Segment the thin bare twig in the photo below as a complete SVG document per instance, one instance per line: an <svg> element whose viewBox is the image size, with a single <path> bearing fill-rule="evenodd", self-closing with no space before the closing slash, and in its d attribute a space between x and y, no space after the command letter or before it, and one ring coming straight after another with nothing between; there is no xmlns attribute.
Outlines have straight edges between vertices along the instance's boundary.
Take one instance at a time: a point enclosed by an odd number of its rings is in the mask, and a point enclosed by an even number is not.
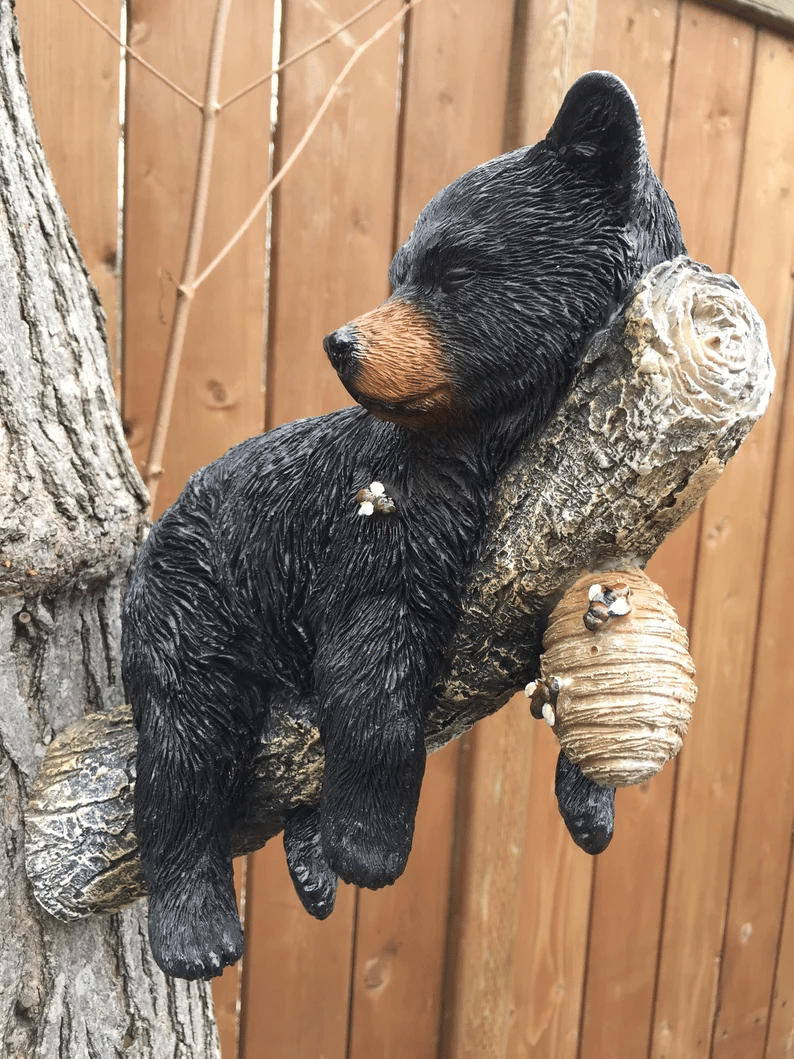
<svg viewBox="0 0 794 1059"><path fill-rule="evenodd" d="M314 41L241 90L220 104L220 108L225 109L288 67L320 47L329 42L378 6L385 0L373 0L369 4L343 23L338 26L323 37Z"/></svg>
<svg viewBox="0 0 794 1059"><path fill-rule="evenodd" d="M154 76L160 80L197 109L202 110L202 104L189 93L171 80L166 75L150 64L138 53L131 48L105 23L92 11L87 7L83 0L72 0L86 15L106 32L125 52L128 56L136 61L146 69Z"/></svg>
<svg viewBox="0 0 794 1059"><path fill-rule="evenodd" d="M396 23L404 18L408 11L418 5L422 0L411 0L403 8L367 40L357 47L334 82L297 145L282 166L269 183L245 220L232 237L196 278L193 285L193 292L201 285L235 246L252 225L270 198L274 190L281 182L297 160L352 69L367 50L375 43Z"/></svg>
<svg viewBox="0 0 794 1059"><path fill-rule="evenodd" d="M225 36L232 0L218 0L213 28L204 97L201 136L198 155L197 171L184 262L177 293L163 376L149 452L143 476L150 493L151 504L154 505L158 480L162 475L162 461L191 303L196 287L195 278L205 223L217 120L219 110L218 93Z"/></svg>

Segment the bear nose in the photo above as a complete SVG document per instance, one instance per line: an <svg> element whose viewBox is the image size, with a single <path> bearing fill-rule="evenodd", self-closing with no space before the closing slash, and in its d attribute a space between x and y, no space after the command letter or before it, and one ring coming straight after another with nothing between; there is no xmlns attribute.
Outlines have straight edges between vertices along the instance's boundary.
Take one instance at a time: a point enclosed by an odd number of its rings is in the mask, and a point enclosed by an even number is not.
<svg viewBox="0 0 794 1059"><path fill-rule="evenodd" d="M331 363L337 372L341 373L350 368L356 352L356 342L354 333L348 324L325 336L323 345Z"/></svg>

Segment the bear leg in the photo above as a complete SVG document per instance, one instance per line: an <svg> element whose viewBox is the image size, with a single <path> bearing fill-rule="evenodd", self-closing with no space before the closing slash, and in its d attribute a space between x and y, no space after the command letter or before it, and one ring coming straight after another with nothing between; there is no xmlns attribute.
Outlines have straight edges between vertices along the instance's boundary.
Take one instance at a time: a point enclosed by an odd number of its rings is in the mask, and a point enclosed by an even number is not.
<svg viewBox="0 0 794 1059"><path fill-rule="evenodd" d="M164 712L146 717L140 731L137 762L135 818L148 893L150 943L156 961L166 974L187 979L208 978L221 974L226 965L236 962L242 954L243 934L236 906L230 844L231 812L234 796L229 782L235 770L222 763L229 758L216 739L195 740L180 727L166 721Z"/></svg>
<svg viewBox="0 0 794 1059"><path fill-rule="evenodd" d="M139 732L135 792L135 825L149 898L149 934L156 961L167 974L189 979L213 977L241 957L243 938L234 895L230 835L235 813L250 776L251 762L261 734L267 707L257 656L258 646L252 629L232 610L227 583L217 572L215 491L204 487L211 468L194 476L182 497L153 527L141 550L125 599L123 634L123 676Z"/></svg>

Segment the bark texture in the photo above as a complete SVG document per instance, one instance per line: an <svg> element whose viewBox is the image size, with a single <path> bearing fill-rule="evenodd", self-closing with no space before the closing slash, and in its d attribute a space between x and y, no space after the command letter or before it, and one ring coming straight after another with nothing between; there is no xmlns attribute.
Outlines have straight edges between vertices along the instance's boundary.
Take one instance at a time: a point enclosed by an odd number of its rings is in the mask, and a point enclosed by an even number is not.
<svg viewBox="0 0 794 1059"><path fill-rule="evenodd" d="M570 396L541 434L529 442L501 483L492 511L485 546L469 583L461 621L436 687L426 727L427 750L435 750L505 703L509 696L537 674L546 617L582 571L644 565L664 538L693 512L767 405L774 376L763 324L736 283L684 258L655 267L640 283L625 310L589 346ZM28 865L38 898L54 914L66 920L118 907L142 891L132 824L135 740L129 708L121 707L61 733L47 754L28 811ZM318 732L282 711L275 716L263 742L256 774L235 838L237 853L257 848L280 830L286 809L320 799L323 762Z"/></svg>
<svg viewBox="0 0 794 1059"><path fill-rule="evenodd" d="M0 837L6 854L0 887L0 1040L8 1059L73 1059L217 1056L219 1052L208 986L167 980L152 961L146 935L145 905L139 904L113 917L66 925L55 920L36 903L25 873L23 817L36 773L52 736L88 711L106 711L124 701L120 677L120 609L125 582L145 521L147 496L130 460L110 379L102 313L52 183L34 125L22 69L12 0L0 0L0 793Z"/></svg>

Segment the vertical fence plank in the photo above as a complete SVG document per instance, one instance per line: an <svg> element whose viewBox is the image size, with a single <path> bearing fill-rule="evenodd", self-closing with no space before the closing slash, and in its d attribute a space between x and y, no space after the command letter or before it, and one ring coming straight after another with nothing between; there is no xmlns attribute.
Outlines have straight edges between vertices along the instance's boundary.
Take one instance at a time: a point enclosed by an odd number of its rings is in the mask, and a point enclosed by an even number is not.
<svg viewBox="0 0 794 1059"><path fill-rule="evenodd" d="M506 1056L511 1025L511 999L529 790L533 722L523 696L516 696L497 714L480 722L475 733L468 736L464 745L461 828L450 939L450 987L445 1014L444 1037L440 1054L445 1059L502 1059Z"/></svg>
<svg viewBox="0 0 794 1059"><path fill-rule="evenodd" d="M174 304L174 285L181 271L196 165L200 113L133 61L128 66L125 221L123 410L131 448L140 467L146 458ZM236 442L263 429L262 371L264 322L265 220L264 214L196 294L192 307L164 461L165 473L158 491L158 512L173 501L191 472L223 453ZM266 84L220 113L201 266L231 237L265 187L269 167L270 89ZM214 4L198 6L188 0L129 0L129 41L146 59L199 99L203 92ZM221 93L223 99L269 70L272 47L272 8L259 0L239 0L232 9L226 41Z"/></svg>
<svg viewBox="0 0 794 1059"><path fill-rule="evenodd" d="M677 206L686 242L693 256L722 271L728 268L732 222L736 207L752 51L753 31L715 11L684 7L678 36L671 115L667 115L670 66L676 41L676 5L637 8L631 3L618 13L613 6L601 13L595 62L623 75L631 86L635 83L651 156ZM618 793L616 805L616 838L596 866L581 1059L605 1059L612 1054L643 1055L647 1052L653 1006L675 772L673 765L651 781ZM664 586L684 625L688 624L699 520L695 518L664 545L649 567L649 573ZM614 21L626 28L622 38L607 29ZM731 79L722 76L727 60L731 62Z"/></svg>
<svg viewBox="0 0 794 1059"><path fill-rule="evenodd" d="M174 284L182 264L195 171L199 128L198 113L133 61L128 66L126 141L123 406L131 447L140 467L146 458L174 301ZM164 462L166 472L158 494L158 513L176 497L190 473L238 441L263 429L264 416L261 389L264 328L265 223L264 216L195 296ZM206 261L230 238L267 181L270 89L266 84L220 114L202 261ZM214 4L200 10L183 0L130 0L128 7L130 45L198 99L202 94ZM229 22L220 95L222 100L269 70L273 31L271 6L254 0L237 0ZM234 1059L241 970L234 966L213 986L225 1059Z"/></svg>
<svg viewBox="0 0 794 1059"><path fill-rule="evenodd" d="M534 751L527 766L530 774L529 809L523 841L524 848L514 960L507 1059L575 1059L578 1051L593 864L593 859L574 845L559 815L553 786L559 745L545 725L529 720L534 730ZM531 718L525 699L521 707Z"/></svg>
<svg viewBox="0 0 794 1059"><path fill-rule="evenodd" d="M794 876L790 864L787 893L783 913L775 976L774 990L771 1005L764 1059L790 1059L794 1053Z"/></svg>
<svg viewBox="0 0 794 1059"><path fill-rule="evenodd" d="M488 5L468 4L462 19L460 4L449 0L433 0L418 7L412 16L406 65L403 135L398 212L398 243L408 236L420 210L439 189L469 169L498 155L502 150L513 13L513 4L506 0L493 0Z"/></svg>
<svg viewBox="0 0 794 1059"><path fill-rule="evenodd" d="M567 90L576 79L591 68L594 43L597 5L593 0L534 0L528 6L527 16L519 26L523 39L517 42L523 58L523 69L520 80L521 94L518 109L521 143L532 144L543 138L554 120Z"/></svg>
<svg viewBox="0 0 794 1059"><path fill-rule="evenodd" d="M119 114L119 47L75 5L58 0L31 0L17 5L23 59L39 133L59 193L107 317L107 329L113 363L117 369L116 335L118 304L117 273ZM120 29L121 0L96 0L92 10L117 33Z"/></svg>
<svg viewBox="0 0 794 1059"><path fill-rule="evenodd" d="M400 28L398 24L363 56L346 81L297 163L280 186L274 203L270 333L267 378L267 427L303 416L327 412L351 401L330 366L321 344L324 334L377 305L388 293L387 273L392 251L396 162ZM323 924L315 921L300 907L287 873L280 839L252 857L247 892L246 931L251 954L246 956L241 1053L244 1059L312 1059L343 1059L347 1054L352 945L356 903L355 890L341 886L333 916ZM284 72L280 82L276 165L284 161L302 136L335 79L354 50L401 8L400 0L390 0ZM334 0L320 5L290 1L283 6L282 51L286 58L332 31L363 7L362 0Z"/></svg>
<svg viewBox="0 0 794 1059"><path fill-rule="evenodd" d="M794 388L789 377L783 433L770 526L770 536L763 587L736 846L733 860L730 896L723 949L713 1052L714 1059L763 1059L776 966L777 950L785 901L794 815L794 678L789 637L791 600L794 595L794 573L791 562L791 543L794 538ZM788 970L781 964L783 977Z"/></svg>
<svg viewBox="0 0 794 1059"><path fill-rule="evenodd" d="M559 816L553 790L557 748L545 732L534 733L534 746L526 767L530 774L529 806L523 839L524 857L517 897L520 901L509 999L509 1022L505 1053L507 1059L573 1059L578 1048L593 861L574 846ZM531 144L546 135L568 88L578 76L591 68L597 10L593 0L577 0L570 4L552 0L529 4L529 12L516 48L522 56L518 138L521 143Z"/></svg>
<svg viewBox="0 0 794 1059"><path fill-rule="evenodd" d="M752 68L755 33L749 24L717 10L686 1L682 7L668 135L667 152L664 163L665 184L677 207L687 247L693 259L704 261L716 270L729 269L738 187L745 140L747 104Z"/></svg>
<svg viewBox="0 0 794 1059"><path fill-rule="evenodd" d="M616 802L616 833L608 850L596 859L580 1054L581 1059L608 1059L611 1055L644 1056L647 1051L662 908L674 772L671 766L651 781L618 792ZM599 9L593 65L619 74L637 97L653 166L661 173L668 115L668 101L679 6L676 0L650 5L633 0L617 0ZM668 541L666 549L671 566L692 575L695 535L690 532ZM650 573L664 584L683 623L688 619L689 586L688 579L678 592L672 591L666 567L657 560Z"/></svg>
<svg viewBox="0 0 794 1059"><path fill-rule="evenodd" d="M238 1052L239 1014L243 969L242 962L226 967L222 975L212 981L213 1002L221 1050L221 1059L236 1059ZM246 858L240 858L234 861L234 879L238 905L243 916L246 867Z"/></svg>
<svg viewBox="0 0 794 1059"><path fill-rule="evenodd" d="M794 578L791 559L794 530L794 396L790 383L784 395L785 374L782 369L789 337L787 326L794 299L792 276L794 272L794 128L789 117L794 110L794 43L764 32L759 39L740 226L735 255L735 270L765 317L779 368L776 404L783 404L784 425L774 479L775 485L762 592L736 843L732 867L731 889L722 954L721 975L713 1054L720 1059L759 1059L763 1055L780 921L783 911L794 810L794 727L791 708L794 679L788 635ZM769 446L773 442L773 421L766 424ZM758 508L762 527L766 506Z"/></svg>
<svg viewBox="0 0 794 1059"><path fill-rule="evenodd" d="M691 634L698 673L699 693L691 729L679 765L677 799L651 1059L678 1054L706 1055L710 1049L723 936L753 657L753 651L781 396L776 393L766 414L706 500ZM757 63L746 142L732 270L763 317L779 370L785 362L792 300L791 261L792 206L777 177L790 169L792 144L790 114L791 59L785 44L769 64Z"/></svg>
<svg viewBox="0 0 794 1059"><path fill-rule="evenodd" d="M248 858L246 897L246 933L240 1038L240 1059L345 1059L347 1046L352 930L355 906L355 889L340 883L334 913L323 923L309 917L294 893L287 869L281 838Z"/></svg>
<svg viewBox="0 0 794 1059"><path fill-rule="evenodd" d="M650 5L641 0L611 0L607 5L599 5L592 59L593 68L612 71L623 79L636 98L644 127L651 161L657 173L661 173L668 115L668 97L678 21L679 0L666 0Z"/></svg>
<svg viewBox="0 0 794 1059"><path fill-rule="evenodd" d="M388 293L387 271L392 252L400 29L398 24L359 61L276 197L273 240L274 262L268 377L268 427L303 416L323 413L350 403L350 399L329 364L321 343L325 334L380 303ZM280 93L277 162L284 160L297 143L350 54L400 8L400 0L388 0L369 15L285 72ZM292 2L285 4L283 32L284 54L288 57L334 28L364 6L361 0L335 0L320 5Z"/></svg>
<svg viewBox="0 0 794 1059"><path fill-rule="evenodd" d="M456 741L429 759L422 791L412 852L405 873L393 886L373 894L362 890L359 896L351 1032L349 1059L436 1059L439 1042L455 795L458 775L459 746Z"/></svg>
<svg viewBox="0 0 794 1059"><path fill-rule="evenodd" d="M423 786L414 847L406 874L389 893L360 893L353 997L350 1059L389 1058L435 1059L438 1047L449 897L450 862L454 829L459 747L458 743L429 758ZM397 240L405 239L422 207L444 185L474 165L500 153L513 3L501 0L486 7L469 6L462 19L457 4L436 0L413 11L408 37L397 224Z"/></svg>

